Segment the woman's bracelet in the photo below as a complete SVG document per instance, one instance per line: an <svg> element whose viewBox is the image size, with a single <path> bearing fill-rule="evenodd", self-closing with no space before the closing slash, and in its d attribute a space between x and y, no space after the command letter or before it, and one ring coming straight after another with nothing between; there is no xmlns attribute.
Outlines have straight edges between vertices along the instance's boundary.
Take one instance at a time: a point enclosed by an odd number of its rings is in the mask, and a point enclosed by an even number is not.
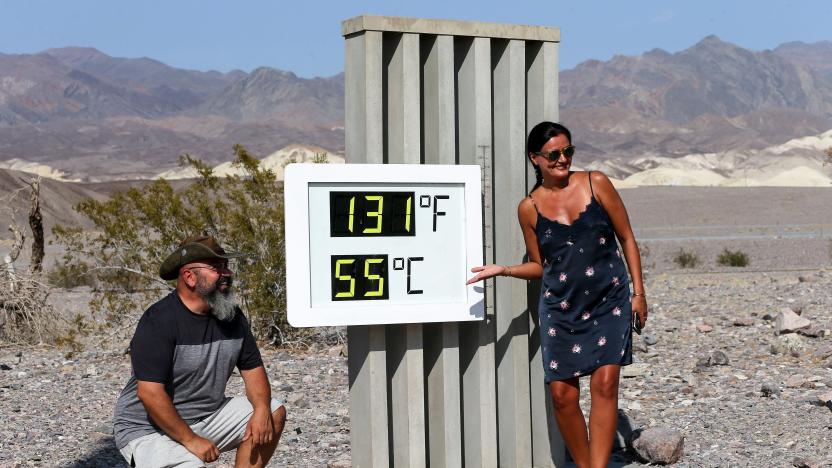
<svg viewBox="0 0 832 468"><path fill-rule="evenodd" d="M506 265L505 267L504 265L505 270L503 274L503 276L506 276L511 277L511 267Z"/></svg>
<svg viewBox="0 0 832 468"><path fill-rule="evenodd" d="M639 296L643 297L647 298L646 297L645 293L635 293L635 292L631 294L633 297L637 297Z"/></svg>

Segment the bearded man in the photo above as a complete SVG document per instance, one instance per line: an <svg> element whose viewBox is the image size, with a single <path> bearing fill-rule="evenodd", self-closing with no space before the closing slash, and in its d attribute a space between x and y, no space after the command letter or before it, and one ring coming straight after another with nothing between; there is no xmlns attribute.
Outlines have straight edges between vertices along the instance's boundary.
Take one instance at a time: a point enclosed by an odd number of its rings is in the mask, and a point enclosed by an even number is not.
<svg viewBox="0 0 832 468"><path fill-rule="evenodd" d="M184 240L160 267L160 278L177 281L176 289L147 309L141 317L130 345L132 375L117 401L114 416L114 434L117 447L132 467L203 467L204 463L217 460L221 452L236 449L236 466L265 466L275 450L285 422L286 412L283 404L272 398L267 374L248 323L235 301L228 260L243 255L226 252L212 236L193 236ZM236 366L244 381L246 397L225 397L225 386Z"/></svg>

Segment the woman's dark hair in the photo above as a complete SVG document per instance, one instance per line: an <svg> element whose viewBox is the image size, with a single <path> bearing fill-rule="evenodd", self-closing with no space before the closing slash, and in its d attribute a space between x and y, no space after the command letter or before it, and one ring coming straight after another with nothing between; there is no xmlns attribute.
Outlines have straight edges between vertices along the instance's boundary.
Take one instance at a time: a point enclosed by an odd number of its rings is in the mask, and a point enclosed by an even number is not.
<svg viewBox="0 0 832 468"><path fill-rule="evenodd" d="M571 145L572 141L571 132L564 126L558 123L544 121L539 123L532 128L528 135L526 149L527 149L526 158L531 153L539 152L546 143L552 138L561 135L565 135ZM542 184L543 180L540 166L534 165L536 177L536 183L529 193L531 193Z"/></svg>

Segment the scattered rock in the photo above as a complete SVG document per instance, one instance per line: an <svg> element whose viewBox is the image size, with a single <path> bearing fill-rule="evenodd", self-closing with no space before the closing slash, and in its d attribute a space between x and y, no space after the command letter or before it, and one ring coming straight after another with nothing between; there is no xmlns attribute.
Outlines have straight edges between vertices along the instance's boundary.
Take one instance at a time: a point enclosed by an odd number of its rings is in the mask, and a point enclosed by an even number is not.
<svg viewBox="0 0 832 468"><path fill-rule="evenodd" d="M97 369L95 365L91 365L89 366L88 366L82 377L86 378L97 375Z"/></svg>
<svg viewBox="0 0 832 468"><path fill-rule="evenodd" d="M276 356L275 357L278 361L283 362L291 361L292 359L291 355L285 352L278 352Z"/></svg>
<svg viewBox="0 0 832 468"><path fill-rule="evenodd" d="M766 397L770 397L779 396L781 392L780 388L776 384L772 383L764 383L761 388L761 392L762 396Z"/></svg>
<svg viewBox="0 0 832 468"><path fill-rule="evenodd" d="M12 367L11 367L6 364L0 364L0 370L12 370Z"/></svg>
<svg viewBox="0 0 832 468"><path fill-rule="evenodd" d="M351 459L350 455L342 455L340 458L327 462L327 468L349 468L352 466Z"/></svg>
<svg viewBox="0 0 832 468"><path fill-rule="evenodd" d="M762 316L762 319L766 321L770 321L774 319L775 318L771 315L767 313Z"/></svg>
<svg viewBox="0 0 832 468"><path fill-rule="evenodd" d="M750 318L738 318L733 321L733 325L737 327L744 327L753 326L754 324L754 320Z"/></svg>
<svg viewBox="0 0 832 468"><path fill-rule="evenodd" d="M649 346L655 345L658 341L658 340L655 336L655 335L648 333L644 333L642 337L643 342Z"/></svg>
<svg viewBox="0 0 832 468"><path fill-rule="evenodd" d="M300 392L294 392L289 395L287 399L287 403L292 406L300 408L305 408L308 406L308 402L304 393Z"/></svg>
<svg viewBox="0 0 832 468"><path fill-rule="evenodd" d="M817 396L818 402L823 406L825 406L832 410L832 391L828 391Z"/></svg>
<svg viewBox="0 0 832 468"><path fill-rule="evenodd" d="M628 441L628 447L640 458L647 463L666 464L670 464L678 462L682 457L684 450L684 438L680 432L674 429L665 427L653 427L655 428L639 429L634 431Z"/></svg>
<svg viewBox="0 0 832 468"><path fill-rule="evenodd" d="M785 383L787 387L792 388L796 388L801 387L806 380L804 376L800 375L793 375L787 379Z"/></svg>
<svg viewBox="0 0 832 468"><path fill-rule="evenodd" d="M785 355L789 354L794 355L799 355L800 352L804 347L803 339L795 334L788 334L777 337L775 342L771 344L770 350L772 354L781 354Z"/></svg>
<svg viewBox="0 0 832 468"><path fill-rule="evenodd" d="M795 458L792 463L793 466L797 468L819 468L821 467L820 463L816 461L803 458Z"/></svg>
<svg viewBox="0 0 832 468"><path fill-rule="evenodd" d="M626 378L637 377L645 375L649 372L649 364L645 363L634 363L623 367L621 371L621 377Z"/></svg>
<svg viewBox="0 0 832 468"><path fill-rule="evenodd" d="M724 352L720 351L715 351L706 357L701 358L697 361L696 366L701 368L704 367L723 366L729 364L729 360L727 356Z"/></svg>
<svg viewBox="0 0 832 468"><path fill-rule="evenodd" d="M821 338L825 336L826 332L821 326L815 324L810 326L810 327L797 330L797 333L801 335L813 338Z"/></svg>
<svg viewBox="0 0 832 468"><path fill-rule="evenodd" d="M807 282L811 283L812 282L816 282L820 279L816 276L798 276L798 282L802 283Z"/></svg>
<svg viewBox="0 0 832 468"><path fill-rule="evenodd" d="M346 355L344 346L343 345L340 345L332 347L327 351L327 355L330 357L337 357L344 356Z"/></svg>
<svg viewBox="0 0 832 468"><path fill-rule="evenodd" d="M812 325L811 321L805 318L801 317L789 308L782 308L780 312L775 319L775 333L780 334L791 333L803 328L807 328Z"/></svg>
<svg viewBox="0 0 832 468"><path fill-rule="evenodd" d="M708 333L712 331L713 331L713 327L711 325L705 324L700 324L695 328L701 333Z"/></svg>

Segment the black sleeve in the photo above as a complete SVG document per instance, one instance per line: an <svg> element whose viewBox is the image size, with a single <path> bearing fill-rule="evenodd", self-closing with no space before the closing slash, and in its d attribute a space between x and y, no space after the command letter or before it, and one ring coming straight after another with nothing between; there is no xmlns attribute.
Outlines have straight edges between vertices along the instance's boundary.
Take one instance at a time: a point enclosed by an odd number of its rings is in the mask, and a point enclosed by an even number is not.
<svg viewBox="0 0 832 468"><path fill-rule="evenodd" d="M164 320L171 314L163 314L159 309L147 311L142 317L138 324L130 346L131 362L136 379L160 383L168 383L171 378L175 344L174 335L176 327L172 320Z"/></svg>
<svg viewBox="0 0 832 468"><path fill-rule="evenodd" d="M263 365L262 359L248 322L242 313L238 312L244 332L243 341L241 351L237 363L238 370L249 370Z"/></svg>

